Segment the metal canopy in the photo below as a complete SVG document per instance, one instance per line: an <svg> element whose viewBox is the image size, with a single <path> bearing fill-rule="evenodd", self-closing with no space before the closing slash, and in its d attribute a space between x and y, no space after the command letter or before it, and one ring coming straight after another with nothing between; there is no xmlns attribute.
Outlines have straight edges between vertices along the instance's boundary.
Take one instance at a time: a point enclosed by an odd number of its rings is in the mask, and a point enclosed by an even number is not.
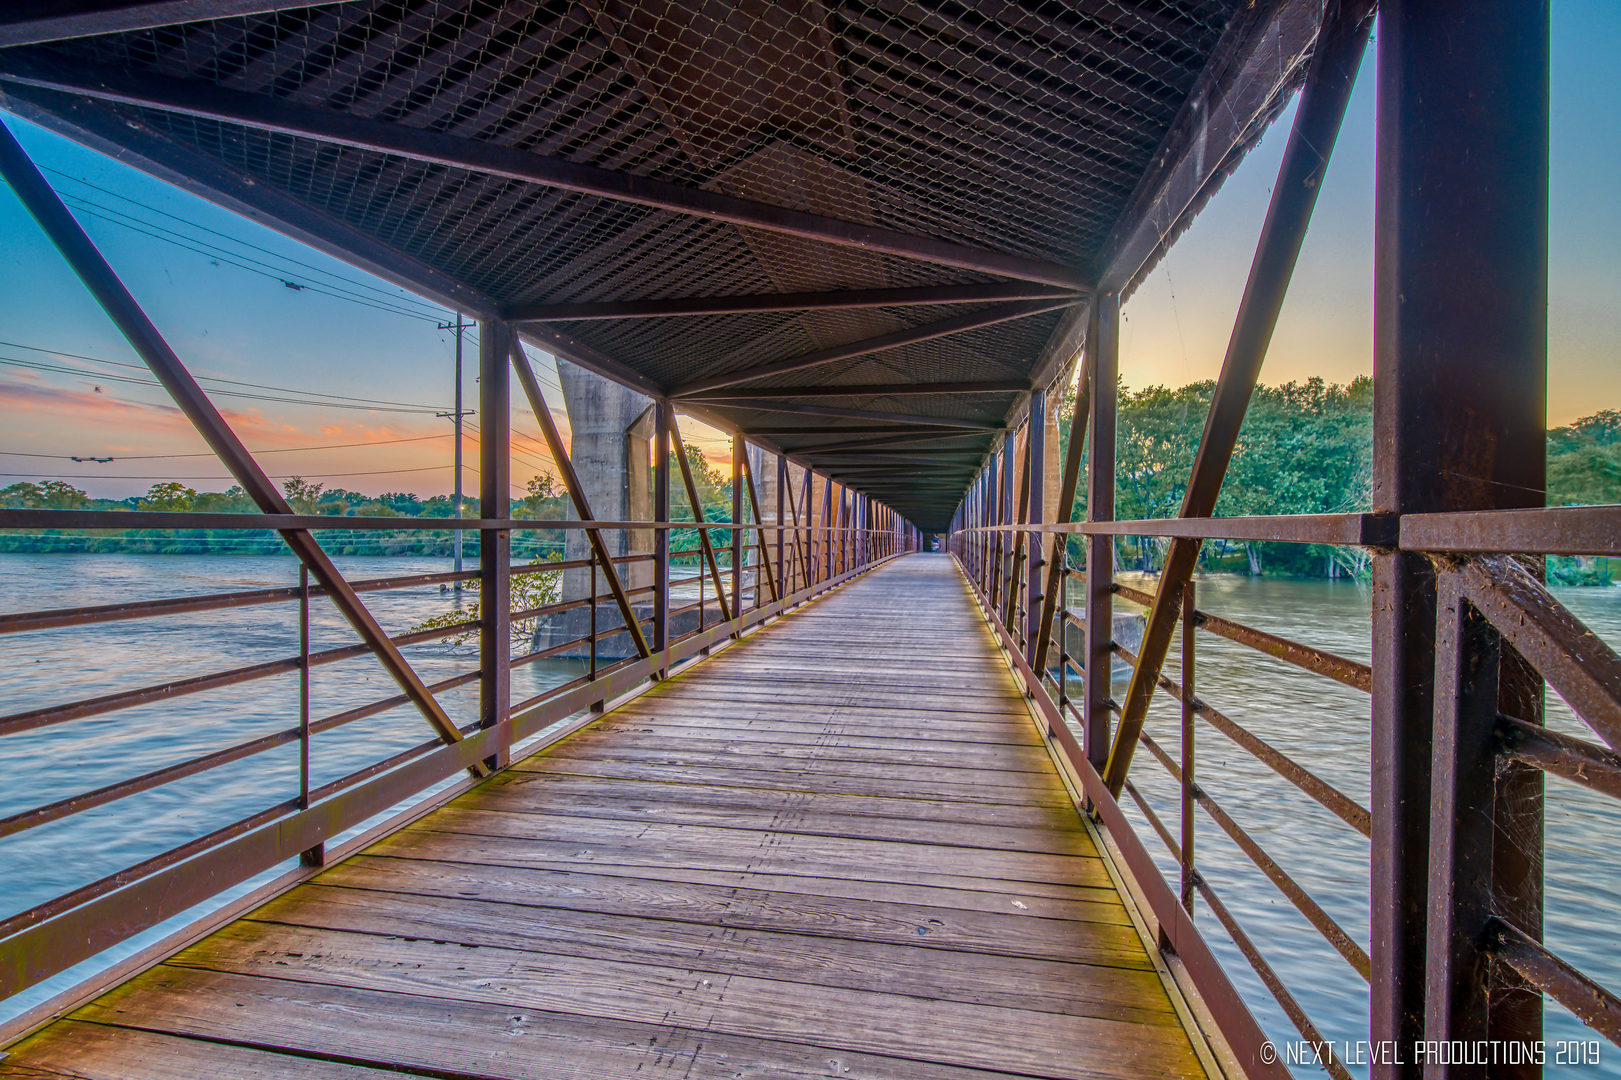
<svg viewBox="0 0 1621 1080"><path fill-rule="evenodd" d="M946 527L978 458L1028 409L1029 393L1070 370L1093 292L1128 292L1211 193L1298 85L1326 0L932 0L584 3L356 0L300 8L273 2L136 3L80 0L44 17L31 5L0 4L0 104L462 310L511 320L527 340L768 444L883 501L927 531ZM892 432L905 448L853 466L845 446Z"/></svg>

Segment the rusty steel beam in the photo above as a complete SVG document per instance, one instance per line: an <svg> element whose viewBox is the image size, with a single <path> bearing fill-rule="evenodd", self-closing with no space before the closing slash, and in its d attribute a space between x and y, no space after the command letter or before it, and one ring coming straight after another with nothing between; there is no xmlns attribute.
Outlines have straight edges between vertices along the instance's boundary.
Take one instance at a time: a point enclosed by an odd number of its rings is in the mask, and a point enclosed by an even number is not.
<svg viewBox="0 0 1621 1080"><path fill-rule="evenodd" d="M833 346L731 372L698 379L672 389L671 396L681 398L695 396L704 392L837 362L1037 315L1073 305L1079 301L1070 295L1057 299L1013 301L994 305L986 309L899 330L846 344Z"/></svg>
<svg viewBox="0 0 1621 1080"><path fill-rule="evenodd" d="M683 317L813 310L838 310L1023 300L1074 298L1073 291L1018 282L816 292L589 302L537 302L509 305L505 310L506 321L522 324L534 322Z"/></svg>
<svg viewBox="0 0 1621 1080"><path fill-rule="evenodd" d="M1080 477L1080 468L1091 405L1091 388L1090 369L1087 365L1081 372L1072 409L1070 433L1057 503L1053 510L1054 522L1066 523L1070 520ZM1038 676L1045 671L1055 614L1060 604L1059 592L1064 575L1062 571L1067 558L1067 536L1060 535L1042 541L1049 547L1047 580L1043 594L1040 621L1036 631L1036 646L1031 665ZM1060 633L1068 632L1061 626Z"/></svg>
<svg viewBox="0 0 1621 1080"><path fill-rule="evenodd" d="M1322 29L1286 148L1179 516L1207 517L1214 509L1298 257L1366 45L1371 22L1363 5L1339 9ZM1201 541L1181 538L1172 540L1140 648L1142 661L1132 675L1103 777L1112 793L1120 793L1174 629L1180 592L1195 567Z"/></svg>
<svg viewBox="0 0 1621 1080"><path fill-rule="evenodd" d="M701 526L705 519L704 512L686 454L676 415L672 406L669 419L673 448L695 522ZM701 549L715 587L722 614L723 621L729 621L732 617L708 528L697 528Z"/></svg>
<svg viewBox="0 0 1621 1080"><path fill-rule="evenodd" d="M236 125L569 191L602 199L650 207L811 240L1074 290L1089 288L1087 276L1070 267L848 221L679 184L538 155L531 151L329 110L291 105L263 95L229 90L204 81L57 64L19 57L6 59L0 80Z"/></svg>
<svg viewBox="0 0 1621 1080"><path fill-rule="evenodd" d="M1375 343L1373 509L1398 514L1512 509L1543 504L1545 487L1547 342L1549 10L1541 0L1393 0L1380 6L1376 130ZM1439 898L1430 894L1433 812L1448 813L1442 794L1432 790L1437 692L1437 584L1434 563L1419 554L1391 552L1374 555L1370 938L1373 968L1369 1039L1404 1045L1478 1027L1483 1002L1485 1039L1518 1042L1542 1036L1542 993L1504 965L1492 965L1472 984L1454 979L1455 950L1427 950L1427 922ZM1494 913L1529 931L1542 927L1542 776L1534 767L1510 760L1498 771L1489 813L1464 820L1455 868L1490 887ZM1506 644L1496 671L1499 712L1540 724L1542 682ZM1403 1066L1374 1062L1369 1080L1461 1075L1460 1071L1409 1062ZM1455 769L1465 770L1491 733L1471 724L1457 729ZM1445 984L1455 993L1426 1020L1425 987ZM1485 642L1464 641L1465 664L1470 654Z"/></svg>
<svg viewBox="0 0 1621 1080"><path fill-rule="evenodd" d="M741 410L867 420L888 421L909 427L929 427L962 429L989 433L1000 430L994 423L903 413L892 413L862 409L790 403L770 398L751 398L726 403L727 407Z"/></svg>
<svg viewBox="0 0 1621 1080"><path fill-rule="evenodd" d="M510 361L541 429L549 452L560 473L576 512L583 522L591 522L595 519L572 461L562 443L561 437L521 343L514 334L510 339ZM651 656L651 649L642 631L601 534L601 528L588 526L586 530L588 538L619 611L640 658Z"/></svg>
<svg viewBox="0 0 1621 1080"><path fill-rule="evenodd" d="M670 521L670 477L669 462L674 409L667 400L657 400L655 404L655 431L653 441L654 467L654 520L666 524ZM670 530L661 528L654 532L654 610L652 650L663 656L669 645L670 588ZM661 678L667 673L667 666L661 666L658 673Z"/></svg>
<svg viewBox="0 0 1621 1080"><path fill-rule="evenodd" d="M686 399L722 403L732 399L771 398L902 397L964 395L994 395L1025 392L1031 389L1027 380L1020 378L977 382L933 383L900 383L857 385L782 386L704 391L686 395Z"/></svg>
<svg viewBox="0 0 1621 1080"><path fill-rule="evenodd" d="M1047 413L1046 390L1034 390L1031 396L1031 406L1028 423L1026 480L1028 508L1027 523L1042 524L1045 519L1045 496ZM1045 535L1031 533L1027 541L1026 621L1024 628L1027 659L1033 660L1037 647L1037 636L1044 624L1041 609L1045 595L1041 575L1047 564L1046 553L1049 546Z"/></svg>
<svg viewBox="0 0 1621 1080"><path fill-rule="evenodd" d="M291 514L293 510L229 425L4 124L0 122L0 174L211 449L264 514ZM287 529L279 534L313 575L369 649L445 743L458 742L462 734L308 530Z"/></svg>
<svg viewBox="0 0 1621 1080"><path fill-rule="evenodd" d="M786 511L789 498L788 461L786 456L780 453L776 455L776 532L775 536L776 552L776 565L778 576L777 591L779 595L792 591L792 584L789 579L786 546Z"/></svg>
<svg viewBox="0 0 1621 1080"><path fill-rule="evenodd" d="M742 521L742 457L746 456L746 448L740 436L733 434L731 449L732 462L731 493L731 518L734 525L729 531L730 566L732 583L732 609L740 615L744 610L742 594L743 568L743 555L742 530L739 526ZM758 600L758 588L755 596Z"/></svg>
<svg viewBox="0 0 1621 1080"><path fill-rule="evenodd" d="M1120 301L1117 292L1102 293L1093 302L1086 337L1086 371L1091 390L1090 436L1092 444L1088 462L1087 517L1089 524L1111 520L1115 514L1116 435ZM1086 540L1083 710L1084 750L1091 769L1102 770L1107 760L1112 714L1112 662L1113 598L1115 553L1113 536L1095 534Z"/></svg>
<svg viewBox="0 0 1621 1080"><path fill-rule="evenodd" d="M505 724L510 717L511 687L511 531L497 528L480 531L479 574L479 648L480 664L479 727L492 728ZM510 515L511 473L510 386L507 357L512 344L510 328L488 319L479 325L479 477L481 518L504 517ZM484 763L491 771L507 766L510 752L504 747Z"/></svg>
<svg viewBox="0 0 1621 1080"><path fill-rule="evenodd" d="M186 23L271 13L310 6L307 0L131 0L53 0L49 4L9 0L0 6L0 48L159 28Z"/></svg>

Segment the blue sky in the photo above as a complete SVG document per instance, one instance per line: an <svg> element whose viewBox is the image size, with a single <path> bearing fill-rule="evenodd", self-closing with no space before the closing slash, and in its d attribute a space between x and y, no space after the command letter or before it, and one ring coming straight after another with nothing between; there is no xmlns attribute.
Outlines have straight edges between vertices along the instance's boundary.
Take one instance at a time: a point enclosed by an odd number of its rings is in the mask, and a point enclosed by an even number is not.
<svg viewBox="0 0 1621 1080"><path fill-rule="evenodd" d="M207 384L244 439L274 476L300 474L354 490L441 493L450 490L451 424L433 413L450 409L453 334L437 327L453 313L59 137L8 117L10 124L194 373L226 380ZM156 387L128 380L146 378L135 357L7 189L0 188L0 262L7 270L0 315L0 487L19 478L64 477L98 496L134 495L161 477L219 490L230 481ZM1621 408L1616 349L1621 340L1621 260L1615 256L1621 221L1613 190L1621 169L1621 112L1607 60L1621 36L1621 4L1596 0L1554 0L1549 422L1559 424L1602 408ZM1180 383L1216 375L1285 137L1287 113L1125 307L1120 370L1131 386ZM1373 91L1370 49L1263 376L1269 384L1316 375L1340 382L1372 371ZM517 485L546 466L535 425L518 415ZM476 403L475 350L468 348L464 401ZM537 356L554 409L562 405L549 359ZM715 432L692 432L717 460L727 455ZM238 383L327 394L320 405L300 395ZM115 457L113 462L72 462L70 457ZM465 488L476 491L476 472L469 466Z"/></svg>

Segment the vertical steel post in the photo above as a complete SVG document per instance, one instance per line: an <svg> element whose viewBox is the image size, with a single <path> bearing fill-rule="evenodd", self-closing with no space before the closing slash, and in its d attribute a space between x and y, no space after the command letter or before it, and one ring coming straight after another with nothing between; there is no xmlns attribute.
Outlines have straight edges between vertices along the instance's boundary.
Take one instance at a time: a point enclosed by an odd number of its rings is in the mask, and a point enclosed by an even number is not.
<svg viewBox="0 0 1621 1080"><path fill-rule="evenodd" d="M1391 513L1481 510L1543 505L1545 488L1549 55L1549 7L1544 0L1391 0L1380 9L1376 138L1376 330L1373 507ZM1542 997L1496 965L1471 984L1473 997L1456 993L1457 951L1431 940L1429 985L1452 988L1426 1005L1426 909L1446 899L1428 896L1433 754L1438 748L1455 771L1475 758L1492 725L1468 724L1453 744L1434 747L1437 597L1433 566L1419 553L1383 552L1374 556L1371 835L1371 1039L1411 1047L1419 1039L1452 1039L1478 1027L1482 994L1488 1018L1483 1038L1508 1041L1541 1038ZM1497 778L1493 814L1462 823L1494 834L1462 839L1452 880L1490 876L1494 911L1536 938L1542 925L1541 776L1529 767L1511 767ZM1541 685L1507 649L1498 674L1498 707L1532 721L1539 719ZM1370 1080L1430 1075L1409 1057L1403 1065L1374 1062ZM1485 637L1462 633L1463 671L1487 662ZM1454 614L1446 614L1448 633L1460 633ZM1511 1071L1521 1077L1541 1073L1529 1066Z"/></svg>
<svg viewBox="0 0 1621 1080"><path fill-rule="evenodd" d="M589 679L594 682L597 676L598 654L598 627L597 604L598 600L597 585L598 563L596 552L593 548L588 553L589 590L588 595Z"/></svg>
<svg viewBox="0 0 1621 1080"><path fill-rule="evenodd" d="M1181 600L1181 718L1180 849L1180 890L1181 902L1191 915L1194 906L1195 874L1195 730L1195 633L1197 622L1194 583L1190 581L1183 589Z"/></svg>
<svg viewBox="0 0 1621 1080"><path fill-rule="evenodd" d="M1033 527L1045 523L1044 493L1046 472L1047 395L1045 390L1035 390L1031 395L1027 457L1028 521ZM1027 579L1025 583L1025 632L1027 661L1033 663L1040 648L1038 639L1042 631L1041 602L1044 594L1042 574L1045 568L1046 536L1033 528L1027 540ZM1039 682L1041 672L1037 670L1036 677Z"/></svg>
<svg viewBox="0 0 1621 1080"><path fill-rule="evenodd" d="M453 419L454 423L454 464L453 487L454 515L459 521L463 515L463 424L464 420L463 397L463 351L465 331L470 325L464 321L463 314L458 310L454 324L439 324L441 329L453 329L456 335L454 369ZM459 574L463 569L464 530L456 529L454 536L454 571ZM456 580L454 590L458 597L462 590L462 581Z"/></svg>
<svg viewBox="0 0 1621 1080"><path fill-rule="evenodd" d="M1067 629L1067 614L1068 610L1067 591L1069 572L1066 546L1055 547L1056 573L1058 588L1053 598L1057 613L1054 622L1057 631L1058 663L1059 721L1067 726L1069 722L1067 714L1069 661Z"/></svg>
<svg viewBox="0 0 1621 1080"><path fill-rule="evenodd" d="M746 446L740 435L734 435L732 441L732 493L730 542L732 614L739 618L743 612L743 549L742 533L743 507L742 456L746 451Z"/></svg>
<svg viewBox="0 0 1621 1080"><path fill-rule="evenodd" d="M1000 513L997 525L1009 526L1018 524L1017 488L1018 458L1015 431L1008 431L1005 436L1001 474ZM1014 558L1014 533L1004 531L996 534L999 542L997 573L1001 602L1005 604L1016 591L1011 564ZM1009 634L1017 634L1017 627L1008 625Z"/></svg>
<svg viewBox="0 0 1621 1080"><path fill-rule="evenodd" d="M300 707L299 810L309 810L311 781L310 770L311 729L310 674L310 596L308 567L300 564L299 585L300 610L299 617L299 668L300 678L299 697ZM324 843L319 843L300 853L300 863L305 866L322 866L325 860Z"/></svg>
<svg viewBox="0 0 1621 1080"><path fill-rule="evenodd" d="M651 648L659 656L657 676L661 678L666 674L670 639L670 531L668 527L671 516L670 489L670 435L673 407L668 400L655 402L655 430L653 439L654 473L654 499L653 514L656 526L654 534L654 578L653 637Z"/></svg>
<svg viewBox="0 0 1621 1080"><path fill-rule="evenodd" d="M792 577L785 559L787 555L786 535L787 517L787 506L790 499L788 465L786 456L780 453L776 455L777 470L776 493L776 563L778 575L778 594L783 598L793 591Z"/></svg>
<svg viewBox="0 0 1621 1080"><path fill-rule="evenodd" d="M1009 500L1005 494L1002 478L1007 471L1012 442L1010 433L1004 431L1001 447L992 461L992 470L988 492L987 526L997 526L1002 524ZM1001 578L1003 535L998 532L987 532L986 569L988 580L986 591L993 611L999 610L1001 598Z"/></svg>
<svg viewBox="0 0 1621 1080"><path fill-rule="evenodd" d="M495 320L482 320L479 329L480 516L485 519L504 519L510 517L510 399L509 358L513 333L507 325ZM507 721L510 714L510 530L481 529L479 559L480 728L492 728ZM507 748L486 759L487 768L503 768L510 757Z"/></svg>
<svg viewBox="0 0 1621 1080"><path fill-rule="evenodd" d="M833 549L834 537L832 516L833 508L832 496L833 482L831 477L826 477L824 483L822 524L826 539L824 554L825 563L823 581L832 578L834 553Z"/></svg>
<svg viewBox="0 0 1621 1080"><path fill-rule="evenodd" d="M1087 521L1102 522L1114 520L1117 382L1119 334L1119 295L1101 292L1092 299L1086 342L1087 377L1091 385L1089 430L1091 442L1087 460ZM1114 537L1094 534L1086 537L1083 685L1084 746L1089 762L1100 772L1107 761L1111 724Z"/></svg>

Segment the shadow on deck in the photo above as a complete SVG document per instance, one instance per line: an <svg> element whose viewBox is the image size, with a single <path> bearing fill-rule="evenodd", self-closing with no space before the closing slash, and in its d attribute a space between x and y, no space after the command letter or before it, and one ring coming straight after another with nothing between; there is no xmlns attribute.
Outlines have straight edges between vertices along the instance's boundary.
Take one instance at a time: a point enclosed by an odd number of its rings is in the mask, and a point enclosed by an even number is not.
<svg viewBox="0 0 1621 1080"><path fill-rule="evenodd" d="M355 1078L403 1071L455 1077L922 1077L940 1080L997 1075L1122 1078L1205 1075L1180 1019L953 563L945 556L912 556L888 564L675 678L192 946L13 1048L0 1077L172 1078L207 1077Z"/></svg>

